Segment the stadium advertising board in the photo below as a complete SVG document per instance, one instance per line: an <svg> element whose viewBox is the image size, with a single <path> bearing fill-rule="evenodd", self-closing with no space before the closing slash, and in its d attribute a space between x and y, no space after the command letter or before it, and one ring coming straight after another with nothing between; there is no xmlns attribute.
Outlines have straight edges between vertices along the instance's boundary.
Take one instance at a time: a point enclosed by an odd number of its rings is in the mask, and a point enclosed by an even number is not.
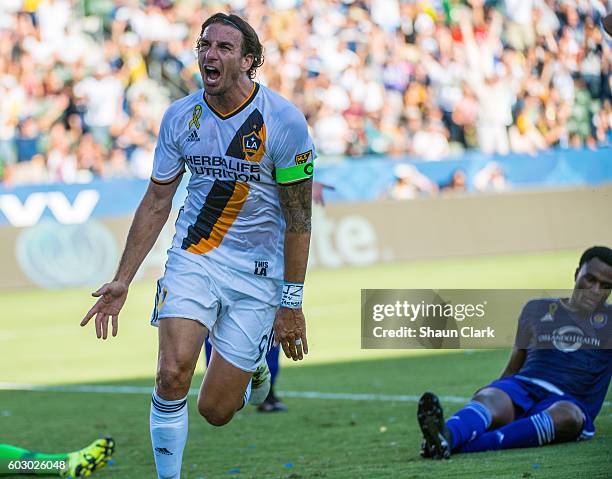
<svg viewBox="0 0 612 479"><path fill-rule="evenodd" d="M381 262L489 254L497 254L579 248L586 244L607 243L611 235L608 217L612 186L601 186L596 188L582 188L472 195L417 199L409 201L387 201L352 203L333 203L314 211L310 264L315 267L367 266ZM146 187L147 181L96 182L85 185L60 185L6 189L0 192L0 244L4 274L0 279L0 289L35 286L51 289L74 286L91 286L107 280L112 276L135 209ZM149 278L159 276L163 269L166 248L170 245L173 232L173 217L138 274ZM580 223L568 229L568 216ZM180 203L185 192L182 188L175 201Z"/></svg>
<svg viewBox="0 0 612 479"><path fill-rule="evenodd" d="M531 155L514 154L505 156L487 155L480 152L470 152L454 158L441 161L416 161L410 157L387 159L376 157L355 158L328 166L317 164L317 180L336 186L336 190L327 192L327 201L368 201L377 200L384 196L396 178L398 165L410 165L434 184L441 186L449 183L454 173L458 171L464 172L466 180L465 187L468 192L480 191L476 179L481 172L491 166L498 165L505 179L504 190L529 190L549 188L572 187L587 185L596 186L612 182L612 155L610 149L604 148L595 151L581 150L562 150L558 149L538 153L537 158Z"/></svg>

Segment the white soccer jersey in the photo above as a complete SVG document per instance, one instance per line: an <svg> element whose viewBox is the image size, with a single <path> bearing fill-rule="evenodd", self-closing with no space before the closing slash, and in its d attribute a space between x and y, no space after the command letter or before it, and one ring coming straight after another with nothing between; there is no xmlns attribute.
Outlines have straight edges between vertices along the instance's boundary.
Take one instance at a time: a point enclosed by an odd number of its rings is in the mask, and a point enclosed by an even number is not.
<svg viewBox="0 0 612 479"><path fill-rule="evenodd" d="M313 173L313 161L316 155L303 114L287 100L265 87L255 83L252 92L240 107L226 115L221 114L206 102L203 89L173 103L164 114L155 153L152 180L157 183L169 183L189 168L191 176L188 186L188 195L177 220L173 247L209 257L237 270L278 279L283 279L284 263L283 253L285 222L280 208L277 184L289 184L310 178Z"/></svg>

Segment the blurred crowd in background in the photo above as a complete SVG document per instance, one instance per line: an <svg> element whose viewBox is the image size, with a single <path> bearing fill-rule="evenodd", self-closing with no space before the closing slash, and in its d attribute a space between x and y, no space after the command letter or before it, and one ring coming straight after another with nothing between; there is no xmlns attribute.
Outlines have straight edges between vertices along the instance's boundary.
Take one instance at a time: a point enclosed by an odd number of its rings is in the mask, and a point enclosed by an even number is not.
<svg viewBox="0 0 612 479"><path fill-rule="evenodd" d="M218 11L234 11L244 16L258 32L265 48L265 61L256 79L293 101L305 114L322 162L344 155L406 155L425 160L440 160L473 148L492 154L525 153L534 155L548 148L596 148L612 144L612 43L600 27L600 19L612 6L607 0L253 0L1 0L0 5L0 177L4 184L55 182L87 182L96 177L149 177L160 119L170 102L201 87L194 49L204 19Z"/></svg>

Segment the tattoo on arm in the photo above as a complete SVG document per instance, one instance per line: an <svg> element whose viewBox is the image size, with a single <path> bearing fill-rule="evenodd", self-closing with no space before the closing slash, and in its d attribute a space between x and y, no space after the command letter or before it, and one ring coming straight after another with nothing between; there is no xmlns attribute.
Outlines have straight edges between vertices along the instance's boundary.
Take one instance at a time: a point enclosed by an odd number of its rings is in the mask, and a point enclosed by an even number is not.
<svg viewBox="0 0 612 479"><path fill-rule="evenodd" d="M279 186L279 195L280 203L286 222L286 232L295 233L307 233L311 231L312 190L312 178L297 184L285 186Z"/></svg>

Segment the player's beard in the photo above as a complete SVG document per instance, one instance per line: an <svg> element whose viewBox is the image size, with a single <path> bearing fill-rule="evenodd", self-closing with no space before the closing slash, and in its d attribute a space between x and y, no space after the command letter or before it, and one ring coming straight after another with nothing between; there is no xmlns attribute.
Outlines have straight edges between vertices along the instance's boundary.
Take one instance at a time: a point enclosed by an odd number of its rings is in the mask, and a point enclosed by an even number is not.
<svg viewBox="0 0 612 479"><path fill-rule="evenodd" d="M224 68L221 74L220 80L217 86L210 89L211 90L207 89L205 80L203 79L205 93L209 96L220 97L224 96L231 92L233 88L237 88L240 77L240 70L237 68L230 68L228 69Z"/></svg>

